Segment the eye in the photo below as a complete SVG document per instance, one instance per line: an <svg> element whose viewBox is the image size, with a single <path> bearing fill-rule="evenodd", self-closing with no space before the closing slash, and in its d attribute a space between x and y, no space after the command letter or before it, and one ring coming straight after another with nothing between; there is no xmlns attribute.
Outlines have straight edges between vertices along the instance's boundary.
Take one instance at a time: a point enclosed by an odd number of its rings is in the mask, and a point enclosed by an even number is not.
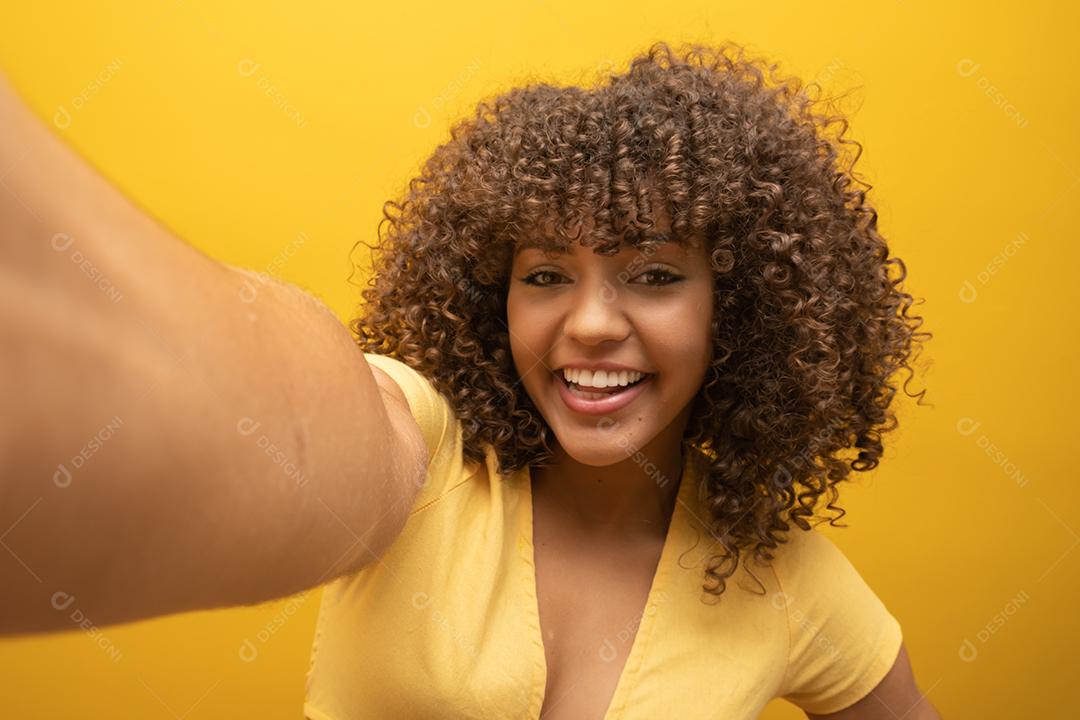
<svg viewBox="0 0 1080 720"><path fill-rule="evenodd" d="M557 277L561 277L558 273L548 270L539 270L530 274L521 279L524 282L531 285L543 287L555 283L539 282L535 278L542 276L549 275Z"/></svg>
<svg viewBox="0 0 1080 720"><path fill-rule="evenodd" d="M659 276L667 278L667 281L657 282L651 282L646 284L657 286L665 286L679 282L684 278L661 268L652 268L644 272L637 276L639 278L650 276Z"/></svg>

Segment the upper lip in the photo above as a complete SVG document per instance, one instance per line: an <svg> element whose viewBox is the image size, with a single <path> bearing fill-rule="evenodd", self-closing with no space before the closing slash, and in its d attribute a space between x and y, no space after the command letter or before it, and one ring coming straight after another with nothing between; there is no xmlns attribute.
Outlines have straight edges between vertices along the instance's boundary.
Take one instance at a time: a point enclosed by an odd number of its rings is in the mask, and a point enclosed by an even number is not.
<svg viewBox="0 0 1080 720"><path fill-rule="evenodd" d="M595 363L575 362L571 362L558 367L554 372L559 372L565 369L588 370L595 372L599 370L619 372L623 371L632 372L638 372L644 374L651 374L646 371L612 362L599 362Z"/></svg>

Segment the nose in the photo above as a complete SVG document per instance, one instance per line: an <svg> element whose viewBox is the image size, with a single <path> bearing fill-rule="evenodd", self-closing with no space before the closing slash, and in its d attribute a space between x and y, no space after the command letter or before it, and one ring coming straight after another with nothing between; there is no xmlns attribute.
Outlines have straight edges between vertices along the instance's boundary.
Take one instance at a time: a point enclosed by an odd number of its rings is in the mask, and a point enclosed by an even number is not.
<svg viewBox="0 0 1080 720"><path fill-rule="evenodd" d="M592 283L580 283L580 290L572 299L564 324L564 335L586 345L597 345L607 340L620 341L627 337L631 325L619 301L619 293L615 284L605 278Z"/></svg>

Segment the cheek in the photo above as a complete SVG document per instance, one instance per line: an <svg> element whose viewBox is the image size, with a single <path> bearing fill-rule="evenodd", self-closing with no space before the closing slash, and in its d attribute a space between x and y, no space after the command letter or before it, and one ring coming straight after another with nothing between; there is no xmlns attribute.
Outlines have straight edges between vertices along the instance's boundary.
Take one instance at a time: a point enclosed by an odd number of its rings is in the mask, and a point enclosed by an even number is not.
<svg viewBox="0 0 1080 720"><path fill-rule="evenodd" d="M688 338L692 340L692 344L698 358L704 357L704 362L708 362L711 357L712 333L712 322L715 310L712 285L703 285L698 288L694 297L687 302L686 317L684 324Z"/></svg>
<svg viewBox="0 0 1080 720"><path fill-rule="evenodd" d="M698 301L687 301L650 323L649 334L650 353L660 369L668 372L669 387L697 386L699 379L704 376L712 357L711 318L711 306Z"/></svg>
<svg viewBox="0 0 1080 720"><path fill-rule="evenodd" d="M507 322L512 358L518 371L519 377L523 377L532 370L544 371L542 362L549 347L545 322L550 317L528 302L515 302L514 294L510 293L507 303Z"/></svg>
<svg viewBox="0 0 1080 720"><path fill-rule="evenodd" d="M674 305L663 312L650 317L647 326L641 328L643 337L647 337L654 348L662 348L667 357L678 357L680 361L697 360L705 349L711 344L711 315L707 308L701 308L699 304L687 302ZM663 356L656 361L668 363Z"/></svg>

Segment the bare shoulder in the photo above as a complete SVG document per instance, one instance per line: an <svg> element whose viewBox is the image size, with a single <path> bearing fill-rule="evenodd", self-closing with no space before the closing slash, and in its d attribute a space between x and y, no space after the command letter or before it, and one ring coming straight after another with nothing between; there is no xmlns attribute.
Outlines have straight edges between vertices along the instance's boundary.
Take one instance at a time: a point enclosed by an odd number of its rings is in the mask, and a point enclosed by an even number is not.
<svg viewBox="0 0 1080 720"><path fill-rule="evenodd" d="M407 411L409 410L407 399L403 392L395 381L384 371L380 368L372 364L369 364L377 383L384 398L391 400Z"/></svg>

